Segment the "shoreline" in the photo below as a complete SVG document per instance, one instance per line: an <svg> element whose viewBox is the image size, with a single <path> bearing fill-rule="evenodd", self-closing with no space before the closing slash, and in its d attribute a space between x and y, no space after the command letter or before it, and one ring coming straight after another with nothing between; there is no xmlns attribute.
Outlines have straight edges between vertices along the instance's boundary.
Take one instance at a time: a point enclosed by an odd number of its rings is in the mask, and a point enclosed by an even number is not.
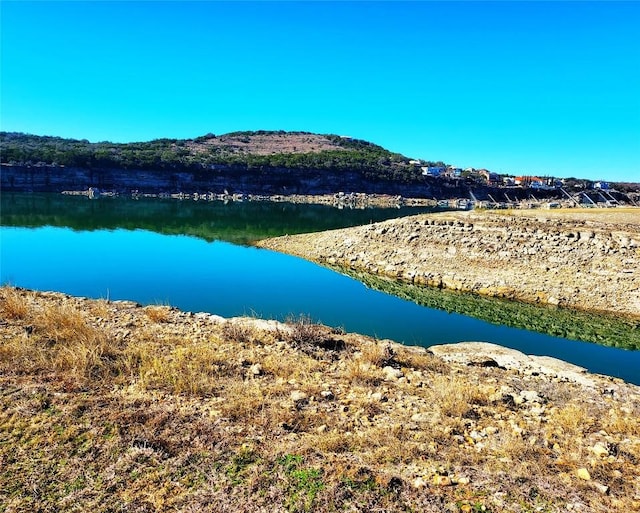
<svg viewBox="0 0 640 513"><path fill-rule="evenodd" d="M425 349L338 331L300 319L287 324L252 318L225 319L212 314L186 312L166 306L142 306L130 301L107 301L2 287L0 291L0 428L4 434L0 457L5 463L0 481L0 499L15 513L44 509L72 511L79 506L98 511L146 507L145 511L216 511L319 511L380 509L385 511L466 512L482 506L487 511L530 511L542 503L548 511L632 511L640 507L640 387L551 358L533 357L491 344L468 342ZM314 488L301 487L300 475Z"/></svg>
<svg viewBox="0 0 640 513"><path fill-rule="evenodd" d="M73 190L63 191L59 194L71 196L85 196L92 200L102 196L106 197L125 196L133 199L144 198L170 199L217 202L262 202L329 205L338 208L360 208L383 207L398 208L404 206L419 206L436 207L438 203L436 200L424 198L409 198L397 195L358 193L344 193L309 195L301 194L280 195L252 194L239 193L235 194L197 193L141 193L133 192L129 194L125 194L110 192L100 192L95 189L91 188L87 190Z"/></svg>
<svg viewBox="0 0 640 513"><path fill-rule="evenodd" d="M259 241L257 246L294 255L319 263L367 273L417 285L468 292L482 296L495 297L535 304L549 305L640 319L640 210L628 208L604 213L580 210L487 211L451 212L417 215L363 226L318 233L287 236Z"/></svg>
<svg viewBox="0 0 640 513"><path fill-rule="evenodd" d="M156 331L177 333L182 330L198 332L198 336L205 334L193 329L193 325L201 326L210 324L219 326L232 325L282 336L290 333L297 328L296 324L301 322L317 328L320 333L339 339L343 336L369 343L383 343L392 349L431 354L444 361L468 366L495 367L525 375L532 375L569 382L592 388L605 387L612 383L629 385L637 388L640 395L640 384L630 383L619 377L594 372L573 363L556 357L530 355L518 350L487 342L465 341L427 346L412 345L388 339L379 340L375 337L354 332L347 332L320 324L312 324L310 319L303 318L286 321L249 316L223 317L215 313L186 311L169 305L145 305L129 299L97 299L55 291L30 289L2 284L0 288L0 307L12 295L38 309L47 308L52 305L79 311L90 318L95 317L94 322L103 329L114 330L118 335L127 338L132 319L137 318L138 323L154 325ZM19 326L22 316L9 316L0 325L0 334L17 321ZM99 314L108 309L119 315L102 318Z"/></svg>
<svg viewBox="0 0 640 513"><path fill-rule="evenodd" d="M498 202L486 200L480 201L473 201L465 197L448 197L443 198L407 196L377 193L355 192L338 192L327 194L269 194L194 192L190 193L181 192L143 193L134 190L129 193L110 191L101 191L90 186L87 190L64 190L58 193L70 196L85 196L92 200L101 197L116 197L174 199L181 200L235 202L264 202L304 204L317 204L333 206L339 208L375 208L413 206L431 207L449 211L467 211L475 209L525 210L538 209L546 210L594 208L598 209L625 208L635 208L626 204L596 204L577 206L575 200L558 197L536 200L506 201Z"/></svg>

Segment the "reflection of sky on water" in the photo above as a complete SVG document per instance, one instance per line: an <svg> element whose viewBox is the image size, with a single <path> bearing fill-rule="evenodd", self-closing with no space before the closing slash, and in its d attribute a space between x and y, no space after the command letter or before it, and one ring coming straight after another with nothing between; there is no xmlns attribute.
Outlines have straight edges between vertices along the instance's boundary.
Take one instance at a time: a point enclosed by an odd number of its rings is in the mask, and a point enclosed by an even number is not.
<svg viewBox="0 0 640 513"><path fill-rule="evenodd" d="M308 314L325 324L411 344L427 345L468 340L495 342L531 354L551 355L586 367L593 371L619 376L640 384L640 351L633 352L586 343L565 340L518 329L493 325L473 318L431 309L367 288L358 281L297 258L259 249L242 247L222 242L209 243L196 238L181 236L167 236L140 230L77 232L68 229L47 227L34 229L1 227L0 232L0 281L39 290L56 290L71 294L98 298L129 299L144 303L167 303L188 311L206 311L226 316L251 314L266 318L285 319L288 315Z"/></svg>

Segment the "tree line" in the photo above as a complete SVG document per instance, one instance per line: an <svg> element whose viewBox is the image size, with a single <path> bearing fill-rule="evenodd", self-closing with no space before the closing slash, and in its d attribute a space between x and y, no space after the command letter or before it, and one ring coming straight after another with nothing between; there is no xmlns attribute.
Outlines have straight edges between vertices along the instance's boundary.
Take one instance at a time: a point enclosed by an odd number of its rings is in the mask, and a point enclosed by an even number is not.
<svg viewBox="0 0 640 513"><path fill-rule="evenodd" d="M301 172L307 171L354 172L369 180L391 180L403 182L423 182L420 170L401 154L391 152L370 142L333 135L322 136L335 145L335 149L304 153L276 153L265 155L250 153L237 153L222 145L205 145L206 140L215 137L212 133L198 138L184 140L164 138L145 142L123 143L102 142L92 143L88 141L10 132L0 132L1 162L6 164L29 165L55 165L93 169L108 168L148 170L169 170L173 172L183 170L215 172L225 170L233 170L266 174L273 169ZM287 133L261 131L257 132L238 132L224 135L236 137ZM194 151L194 144L198 145L199 151Z"/></svg>

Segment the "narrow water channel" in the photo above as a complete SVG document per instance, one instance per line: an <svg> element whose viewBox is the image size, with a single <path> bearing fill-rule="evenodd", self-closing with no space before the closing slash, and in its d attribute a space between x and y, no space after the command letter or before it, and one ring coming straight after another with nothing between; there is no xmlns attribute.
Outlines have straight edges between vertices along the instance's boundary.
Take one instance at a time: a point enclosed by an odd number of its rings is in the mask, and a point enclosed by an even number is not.
<svg viewBox="0 0 640 513"><path fill-rule="evenodd" d="M144 304L164 303L190 311L205 311L226 316L249 315L284 320L288 317L305 314L322 323L374 336L422 346L470 340L491 342L518 349L526 353L554 356L585 367L592 371L615 376L640 384L640 352L555 337L528 330L487 322L470 316L424 306L366 286L358 280L294 257L217 240L209 241L194 236L170 235L139 229L78 229L56 226L27 227L3 226L0 230L0 282L38 290L54 290L87 297L134 300Z"/></svg>

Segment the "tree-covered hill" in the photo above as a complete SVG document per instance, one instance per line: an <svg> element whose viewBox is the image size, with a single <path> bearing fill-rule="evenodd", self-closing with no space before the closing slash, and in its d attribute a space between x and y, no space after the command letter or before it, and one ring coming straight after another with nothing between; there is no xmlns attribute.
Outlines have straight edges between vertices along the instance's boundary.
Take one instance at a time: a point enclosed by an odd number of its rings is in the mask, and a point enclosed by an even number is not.
<svg viewBox="0 0 640 513"><path fill-rule="evenodd" d="M236 132L218 136L209 134L193 139L158 139L147 142L125 143L98 142L7 132L0 132L1 162L6 164L27 165L44 164L91 169L112 168L123 169L184 171L230 169L265 172L271 169L346 171L357 172L364 178L411 182L419 178L420 172L405 156L391 152L377 145L361 140L334 135L321 135L303 132L265 131Z"/></svg>

